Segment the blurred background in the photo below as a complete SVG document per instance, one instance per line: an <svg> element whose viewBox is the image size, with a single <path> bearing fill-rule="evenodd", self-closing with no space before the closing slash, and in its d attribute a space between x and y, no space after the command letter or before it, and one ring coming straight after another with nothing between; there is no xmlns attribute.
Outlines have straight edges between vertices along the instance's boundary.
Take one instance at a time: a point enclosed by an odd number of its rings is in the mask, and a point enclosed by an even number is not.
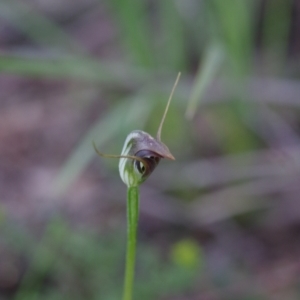
<svg viewBox="0 0 300 300"><path fill-rule="evenodd" d="M126 188L118 175L118 160L98 158L92 146L93 139L101 152L119 154L128 133L134 129L141 129L155 135L167 100L178 71L183 72L162 131L162 138L176 158L175 162L163 161L141 188L141 207L135 293L135 299L186 300L231 300L300 299L300 2L296 0L182 0L175 1L127 0L1 0L0 8L0 299L32 300L89 299L112 300L121 298L123 280L126 228Z"/></svg>

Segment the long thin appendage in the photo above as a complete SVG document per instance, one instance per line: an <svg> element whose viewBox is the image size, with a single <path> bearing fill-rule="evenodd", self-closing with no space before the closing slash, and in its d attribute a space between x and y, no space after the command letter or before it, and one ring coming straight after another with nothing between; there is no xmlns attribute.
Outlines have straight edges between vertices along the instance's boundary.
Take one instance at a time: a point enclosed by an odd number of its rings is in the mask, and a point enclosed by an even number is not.
<svg viewBox="0 0 300 300"><path fill-rule="evenodd" d="M128 155L115 155L105 154L99 151L96 146L94 140L93 142L93 146L95 151L99 156L107 158L127 158L140 161L141 162L144 164L148 162L144 162L146 161L140 157Z"/></svg>
<svg viewBox="0 0 300 300"><path fill-rule="evenodd" d="M157 136L157 140L160 141L161 141L161 133L164 121L169 108L169 106L171 102L174 92L179 80L181 73L179 72L177 76L176 80L174 84L169 98L163 115L161 122L158 129Z"/></svg>

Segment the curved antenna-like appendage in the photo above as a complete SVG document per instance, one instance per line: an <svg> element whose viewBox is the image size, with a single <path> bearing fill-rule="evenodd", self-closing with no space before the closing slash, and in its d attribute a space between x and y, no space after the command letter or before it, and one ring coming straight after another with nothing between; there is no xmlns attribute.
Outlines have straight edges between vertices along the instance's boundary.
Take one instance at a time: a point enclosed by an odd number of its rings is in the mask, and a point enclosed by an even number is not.
<svg viewBox="0 0 300 300"><path fill-rule="evenodd" d="M163 115L161 122L158 129L157 135L156 137L158 141L161 141L161 133L165 118L169 108L169 106L171 102L174 92L179 80L181 73L180 71L177 76L176 80L174 84L169 98Z"/></svg>
<svg viewBox="0 0 300 300"><path fill-rule="evenodd" d="M145 163L145 160L140 157L136 156L128 155L117 155L105 154L99 151L96 146L95 142L93 140L93 146L95 151L99 156L107 158L128 158L133 160L137 160L143 163Z"/></svg>

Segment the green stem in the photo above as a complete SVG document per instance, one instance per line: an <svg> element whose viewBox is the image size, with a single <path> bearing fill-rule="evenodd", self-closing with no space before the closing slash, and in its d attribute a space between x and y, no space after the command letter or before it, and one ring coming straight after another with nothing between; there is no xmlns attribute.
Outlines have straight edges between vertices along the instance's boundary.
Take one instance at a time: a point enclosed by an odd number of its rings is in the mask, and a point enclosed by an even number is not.
<svg viewBox="0 0 300 300"><path fill-rule="evenodd" d="M132 298L134 278L136 246L138 222L139 210L139 187L128 187L127 194L127 248L126 259L125 276L123 296L123 300L131 300Z"/></svg>

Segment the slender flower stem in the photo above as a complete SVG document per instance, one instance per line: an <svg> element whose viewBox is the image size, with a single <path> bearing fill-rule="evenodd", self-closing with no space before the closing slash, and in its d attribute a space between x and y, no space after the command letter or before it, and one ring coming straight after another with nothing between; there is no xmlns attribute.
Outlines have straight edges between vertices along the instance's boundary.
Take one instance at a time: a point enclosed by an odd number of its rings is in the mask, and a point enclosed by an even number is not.
<svg viewBox="0 0 300 300"><path fill-rule="evenodd" d="M128 187L127 194L127 249L126 258L125 277L123 295L123 300L132 300L133 287L134 279L135 263L136 247L137 234L139 211L139 189L136 185L136 187Z"/></svg>

